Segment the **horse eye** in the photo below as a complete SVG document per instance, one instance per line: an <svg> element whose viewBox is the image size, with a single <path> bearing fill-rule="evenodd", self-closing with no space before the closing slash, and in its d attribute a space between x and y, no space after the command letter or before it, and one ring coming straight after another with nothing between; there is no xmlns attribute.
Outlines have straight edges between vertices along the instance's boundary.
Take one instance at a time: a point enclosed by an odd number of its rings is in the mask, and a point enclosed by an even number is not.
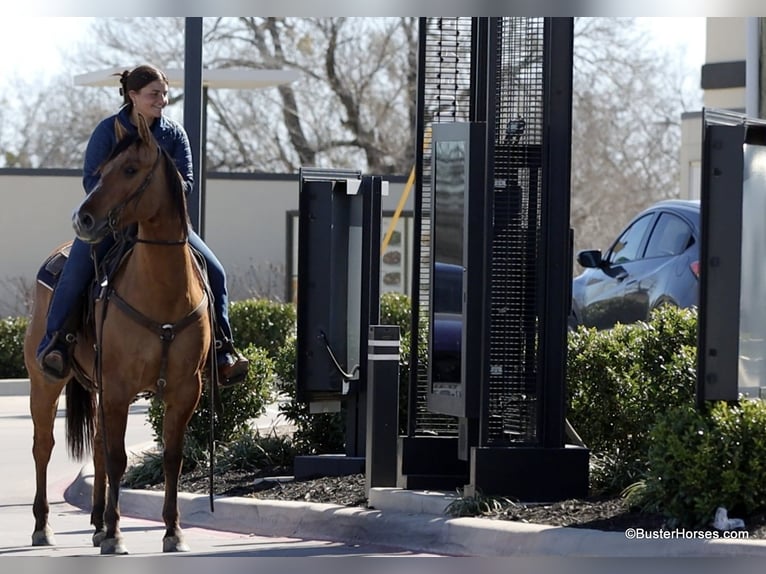
<svg viewBox="0 0 766 574"><path fill-rule="evenodd" d="M138 170L134 167L130 166L127 166L124 170L125 174L129 176L131 176L137 173Z"/></svg>

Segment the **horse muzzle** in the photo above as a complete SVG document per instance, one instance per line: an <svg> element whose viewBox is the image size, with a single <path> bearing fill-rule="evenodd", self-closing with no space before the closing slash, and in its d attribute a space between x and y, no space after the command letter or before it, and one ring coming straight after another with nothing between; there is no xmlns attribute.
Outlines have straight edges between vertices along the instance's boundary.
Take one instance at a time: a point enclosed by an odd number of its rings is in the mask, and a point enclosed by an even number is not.
<svg viewBox="0 0 766 574"><path fill-rule="evenodd" d="M80 240L87 243L97 243L101 240L108 234L110 230L107 219L97 219L87 211L80 209L74 212L73 217L73 226L75 233Z"/></svg>

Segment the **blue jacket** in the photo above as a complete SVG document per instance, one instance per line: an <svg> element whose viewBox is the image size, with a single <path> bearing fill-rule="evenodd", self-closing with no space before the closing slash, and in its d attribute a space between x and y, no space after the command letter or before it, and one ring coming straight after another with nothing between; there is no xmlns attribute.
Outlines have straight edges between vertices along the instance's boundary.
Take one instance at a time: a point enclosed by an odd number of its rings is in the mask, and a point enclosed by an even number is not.
<svg viewBox="0 0 766 574"><path fill-rule="evenodd" d="M130 122L130 115L127 107L123 107L119 112L102 120L96 127L91 135L86 148L83 171L83 185L86 193L90 193L99 181L97 170L106 159L117 142L114 124L116 117L128 133L135 133L138 129ZM184 187L187 194L191 191L193 183L193 169L191 148L188 137L183 127L178 123L162 115L158 120L154 121L150 129L162 148L172 157L184 182Z"/></svg>

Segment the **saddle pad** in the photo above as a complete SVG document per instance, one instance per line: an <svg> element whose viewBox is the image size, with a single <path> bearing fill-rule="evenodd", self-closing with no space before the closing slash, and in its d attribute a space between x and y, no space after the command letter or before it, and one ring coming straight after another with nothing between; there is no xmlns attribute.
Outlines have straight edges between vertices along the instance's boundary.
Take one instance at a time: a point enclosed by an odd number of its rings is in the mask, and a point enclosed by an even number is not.
<svg viewBox="0 0 766 574"><path fill-rule="evenodd" d="M67 245L62 250L54 252L45 261L39 270L36 278L38 283L51 290L53 290L57 282L64 265L69 255L71 245Z"/></svg>

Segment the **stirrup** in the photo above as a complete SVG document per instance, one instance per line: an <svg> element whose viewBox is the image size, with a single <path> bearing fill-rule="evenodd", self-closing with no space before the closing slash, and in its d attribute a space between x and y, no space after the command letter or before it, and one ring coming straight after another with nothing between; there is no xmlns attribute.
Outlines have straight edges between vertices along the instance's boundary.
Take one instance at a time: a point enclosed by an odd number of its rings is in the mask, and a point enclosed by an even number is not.
<svg viewBox="0 0 766 574"><path fill-rule="evenodd" d="M247 379L249 360L234 348L232 341L224 339L224 340L216 340L216 346L215 358L218 369L218 385L221 387L229 387L243 382ZM228 361L222 362L219 359L219 355L224 357L228 356L232 363Z"/></svg>
<svg viewBox="0 0 766 574"><path fill-rule="evenodd" d="M40 351L36 357L36 363L46 376L54 382L61 382L69 378L71 371L71 367L68 349L66 344L72 344L75 340L74 335L70 333L66 334L63 341L59 341L59 331L52 335L48 344ZM51 365L51 363L60 363L60 369Z"/></svg>

